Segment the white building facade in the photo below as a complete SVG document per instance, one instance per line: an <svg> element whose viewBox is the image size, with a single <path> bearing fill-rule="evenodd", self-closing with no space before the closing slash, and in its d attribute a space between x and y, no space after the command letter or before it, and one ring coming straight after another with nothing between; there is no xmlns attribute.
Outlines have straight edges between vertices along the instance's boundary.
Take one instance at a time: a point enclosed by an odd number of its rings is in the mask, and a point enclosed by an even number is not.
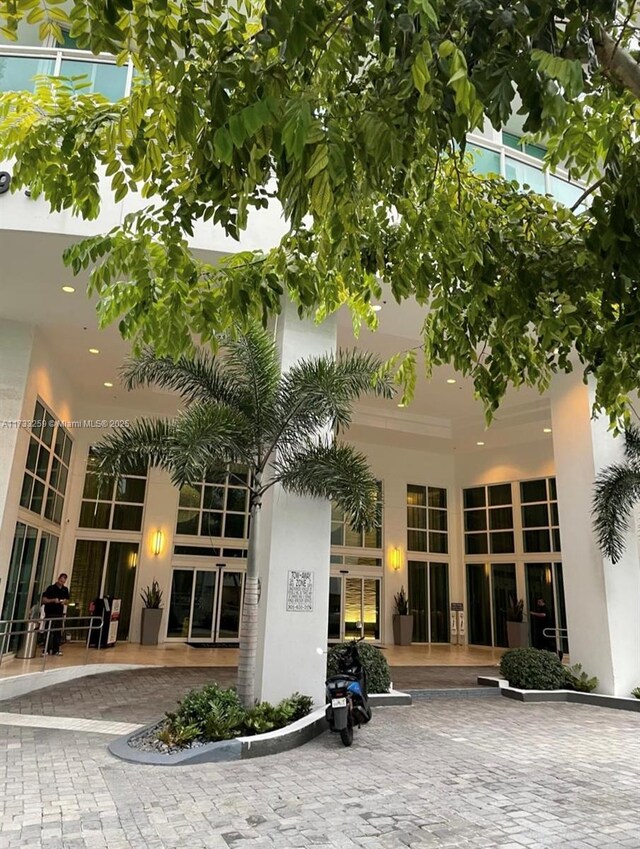
<svg viewBox="0 0 640 849"><path fill-rule="evenodd" d="M601 691L625 695L640 684L640 572L635 535L631 535L624 562L614 567L600 556L591 530L590 507L593 476L621 450L601 422L590 419L590 389L573 376L559 378L545 397L527 389L510 393L489 431L468 380L443 367L428 381L420 380L414 404L403 409L394 401L367 401L358 407L347 439L366 454L380 483L382 525L377 531L357 534L329 504L274 494L264 509L262 597L260 604L260 693L272 699L301 689L322 698L323 659L316 650L331 642L358 636L384 646L392 643L393 596L403 587L408 591L414 645L455 644L506 647L506 612L513 600L523 599L526 613L543 597L551 610L560 645L600 679ZM76 239L118 224L136 201L106 202L99 220L89 223L47 211L46 203L8 192L0 195L2 282L0 289L0 619L23 619L57 572L69 572L74 614L85 617L94 598L111 595L122 599L119 640L140 640L141 590L158 579L164 595L161 640L208 646L238 644L248 528L247 493L237 481L211 480L177 490L162 471L141 468L108 491L98 489L89 450L113 425L144 416L175 414L176 397L149 390L126 393L116 374L129 350L114 328L98 331L94 306L84 294L86 280L72 278L61 262L62 250ZM353 339L349 316L339 315L320 327L302 323L286 307L276 329L283 366L300 356L357 345L386 356L417 345L423 316L416 303L381 303L379 331ZM28 88L35 73L86 73L95 88L116 99L128 91L130 72L77 50L40 47L26 34L20 47L0 45L0 91ZM473 139L478 170L497 172L570 203L582 192L562 175L542 172L539 148L521 146L517 133L488 133ZM269 248L281 234L282 222L272 210L253 217L241 248ZM202 226L193 242L211 261L239 247L214 228ZM291 571L312 573L311 610L295 610L287 602ZM0 168L10 180L11 163ZM285 648L293 662L281 663Z"/></svg>

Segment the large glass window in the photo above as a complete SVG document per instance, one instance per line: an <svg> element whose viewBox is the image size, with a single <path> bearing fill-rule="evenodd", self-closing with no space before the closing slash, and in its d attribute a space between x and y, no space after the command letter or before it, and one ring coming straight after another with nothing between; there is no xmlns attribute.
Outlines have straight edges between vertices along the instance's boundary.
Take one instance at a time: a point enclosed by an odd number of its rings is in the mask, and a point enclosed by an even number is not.
<svg viewBox="0 0 640 849"><path fill-rule="evenodd" d="M555 477L520 482L520 490L523 536L523 549L525 553L542 552L556 552L561 550L557 496Z"/></svg>
<svg viewBox="0 0 640 849"><path fill-rule="evenodd" d="M331 545L337 547L346 547L382 549L382 482L378 481L377 486L378 490L377 497L379 519L377 527L367 531L356 530L349 523L349 519L337 505L332 502L331 521Z"/></svg>
<svg viewBox="0 0 640 849"><path fill-rule="evenodd" d="M142 466L116 480L100 479L97 470L97 460L95 454L90 450L87 465L79 524L79 527L133 531L140 531L142 526L143 510L147 480L147 469Z"/></svg>
<svg viewBox="0 0 640 849"><path fill-rule="evenodd" d="M57 423L53 415L41 402L37 400L35 407L20 500L21 506L59 525L61 523L72 447L71 439L64 427Z"/></svg>
<svg viewBox="0 0 640 849"><path fill-rule="evenodd" d="M467 563L467 602L468 606L469 642L474 645L492 645L504 647L508 646L506 620L506 615L510 600L517 597L515 564Z"/></svg>
<svg viewBox="0 0 640 849"><path fill-rule="evenodd" d="M52 581L58 542L58 537L45 531L41 531L22 522L17 522L15 531L1 618L5 620L28 618L34 605L39 609L42 592ZM0 652L17 648L21 635L17 635L8 640L4 639L4 649L0 644ZM9 633L9 628L0 627L0 641L3 641L3 633ZM21 631L25 627L24 623L15 625L14 630Z"/></svg>
<svg viewBox="0 0 640 849"><path fill-rule="evenodd" d="M448 553L448 528L447 505L447 493L446 488L407 484L407 549L411 551L444 554Z"/></svg>
<svg viewBox="0 0 640 849"><path fill-rule="evenodd" d="M118 639L123 640L128 639L139 548L138 542L110 542L103 540L77 540L72 571L69 584L70 595L75 604L68 614L84 617L89 616L91 602L98 597L108 596L122 599L118 629Z"/></svg>
<svg viewBox="0 0 640 849"><path fill-rule="evenodd" d="M176 534L203 536L219 538L248 539L249 506L248 471L234 467L227 472L209 476L203 483L184 485L180 491L179 506L176 527Z"/></svg>
<svg viewBox="0 0 640 849"><path fill-rule="evenodd" d="M465 546L465 554L509 554L514 552L515 543L511 483L468 488L463 491Z"/></svg>
<svg viewBox="0 0 640 849"><path fill-rule="evenodd" d="M413 642L449 642L449 595L448 564L409 560L408 565L408 596L410 612L413 616Z"/></svg>

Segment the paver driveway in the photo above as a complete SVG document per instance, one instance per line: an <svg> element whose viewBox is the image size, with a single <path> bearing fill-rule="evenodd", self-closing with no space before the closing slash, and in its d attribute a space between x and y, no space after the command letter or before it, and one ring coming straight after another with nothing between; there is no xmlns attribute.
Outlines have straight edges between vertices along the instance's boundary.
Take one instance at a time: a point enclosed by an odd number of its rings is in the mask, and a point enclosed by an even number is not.
<svg viewBox="0 0 640 849"><path fill-rule="evenodd" d="M353 748L346 750L328 733L300 749L269 758L233 764L170 768L130 765L113 759L104 749L108 738L100 735L8 727L0 727L0 849L129 849L263 849L312 846L316 849L378 849L447 847L601 849L640 847L640 716L579 705L553 704L525 705L504 699L422 701L412 707L378 709L371 724L357 732Z"/></svg>

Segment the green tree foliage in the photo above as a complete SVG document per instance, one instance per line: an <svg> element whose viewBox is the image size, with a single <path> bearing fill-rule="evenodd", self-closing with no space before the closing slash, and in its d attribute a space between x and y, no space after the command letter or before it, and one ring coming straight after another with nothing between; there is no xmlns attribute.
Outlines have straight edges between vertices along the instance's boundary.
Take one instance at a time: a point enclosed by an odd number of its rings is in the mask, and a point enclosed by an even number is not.
<svg viewBox="0 0 640 849"><path fill-rule="evenodd" d="M44 196L54 210L69 209L89 219L100 212L99 175L106 173L116 200L138 191L150 204L107 234L84 240L66 253L73 270L89 269L103 324L118 320L124 336L174 356L189 348L194 336L206 342L239 318L249 321L277 311L285 289L303 312L323 316L346 303L356 322L376 323L370 304L385 282L398 302L413 297L425 310L423 347L427 370L446 361L470 376L490 418L510 382L546 388L555 370L571 370L570 353L575 349L582 368L597 378L596 406L618 417L640 371L638 264L640 241L640 152L636 143L640 73L634 57L635 3L606 0L482 0L223 0L72 0L70 12L52 0L0 0L0 21L10 37L24 19L59 39L65 23L80 47L133 61L138 75L131 97L116 103L83 92L72 79L43 83L35 93L5 94L0 114L0 155L15 158L13 189L29 186L33 197ZM593 181L590 209L578 215L515 185L471 174L465 152L467 135L488 121L500 129L516 109L525 117L525 132L546 140L548 165L566 164L572 177ZM278 200L284 212L287 233L267 254L241 253L213 268L192 254L187 243L197 221L211 221L238 239L250 213ZM409 397L416 370L415 354L394 361L398 379Z"/></svg>

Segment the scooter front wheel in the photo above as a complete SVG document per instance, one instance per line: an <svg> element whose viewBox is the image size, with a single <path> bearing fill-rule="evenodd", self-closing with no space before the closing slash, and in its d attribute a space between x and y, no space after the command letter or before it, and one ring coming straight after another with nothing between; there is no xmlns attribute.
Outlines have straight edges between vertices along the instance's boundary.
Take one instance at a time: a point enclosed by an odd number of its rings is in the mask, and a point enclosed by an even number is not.
<svg viewBox="0 0 640 849"><path fill-rule="evenodd" d="M346 728L340 730L340 735L342 742L346 747L351 747L353 740L353 726L350 721Z"/></svg>

